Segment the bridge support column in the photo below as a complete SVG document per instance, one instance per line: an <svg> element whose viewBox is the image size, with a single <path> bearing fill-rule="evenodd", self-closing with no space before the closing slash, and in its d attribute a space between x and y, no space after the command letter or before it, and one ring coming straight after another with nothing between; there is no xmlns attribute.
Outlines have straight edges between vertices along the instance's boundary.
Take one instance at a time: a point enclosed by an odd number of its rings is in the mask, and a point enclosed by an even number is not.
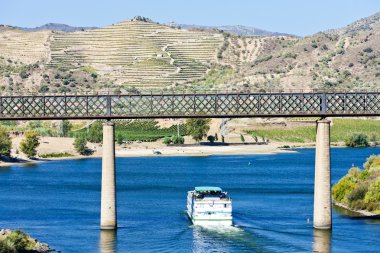
<svg viewBox="0 0 380 253"><path fill-rule="evenodd" d="M114 123L109 121L103 124L103 135L102 174L101 197L101 220L100 229L116 229L117 225L116 194L115 159L115 151L114 128Z"/></svg>
<svg viewBox="0 0 380 253"><path fill-rule="evenodd" d="M313 222L314 228L319 229L331 229L331 214L332 210L331 203L331 178L330 155L330 121L326 119L317 120L316 146L315 169L314 199L314 211Z"/></svg>

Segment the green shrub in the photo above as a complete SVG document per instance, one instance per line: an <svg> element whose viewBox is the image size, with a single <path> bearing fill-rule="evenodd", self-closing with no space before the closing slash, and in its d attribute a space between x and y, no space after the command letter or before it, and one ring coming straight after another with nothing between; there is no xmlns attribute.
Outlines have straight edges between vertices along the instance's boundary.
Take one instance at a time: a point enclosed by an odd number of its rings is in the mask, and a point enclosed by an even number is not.
<svg viewBox="0 0 380 253"><path fill-rule="evenodd" d="M116 136L116 143L120 145L123 143L123 135L121 133L117 133Z"/></svg>
<svg viewBox="0 0 380 253"><path fill-rule="evenodd" d="M9 157L11 153L12 143L12 141L10 137L8 132L7 132L5 128L1 127L0 128L0 155L7 156Z"/></svg>
<svg viewBox="0 0 380 253"><path fill-rule="evenodd" d="M0 240L0 253L17 253L17 251L14 246L12 242L5 240Z"/></svg>
<svg viewBox="0 0 380 253"><path fill-rule="evenodd" d="M38 91L40 93L47 93L49 91L49 87L45 84L41 85Z"/></svg>
<svg viewBox="0 0 380 253"><path fill-rule="evenodd" d="M103 127L101 122L97 121L90 126L87 136L87 140L90 142L95 143L100 143L102 142L103 134Z"/></svg>
<svg viewBox="0 0 380 253"><path fill-rule="evenodd" d="M20 149L28 158L36 156L37 152L37 147L40 145L39 140L38 134L35 132L28 132L25 134L25 138L20 144Z"/></svg>
<svg viewBox="0 0 380 253"><path fill-rule="evenodd" d="M352 181L350 177L346 175L346 176L341 179L338 183L333 186L332 191L332 195L335 201L346 203L347 201L346 197L349 192L353 190L356 187L356 183Z"/></svg>
<svg viewBox="0 0 380 253"><path fill-rule="evenodd" d="M378 178L374 183L370 185L368 190L366 194L364 199L365 203L378 202L380 202L380 178Z"/></svg>
<svg viewBox="0 0 380 253"><path fill-rule="evenodd" d="M171 144L172 140L170 137L166 137L163 139L163 143L167 145Z"/></svg>
<svg viewBox="0 0 380 253"><path fill-rule="evenodd" d="M370 47L366 47L368 48L363 49L363 52L369 53L373 52L373 49Z"/></svg>
<svg viewBox="0 0 380 253"><path fill-rule="evenodd" d="M367 135L363 134L355 134L353 135L347 139L346 139L345 143L347 147L368 147L368 139Z"/></svg>
<svg viewBox="0 0 380 253"><path fill-rule="evenodd" d="M28 241L28 235L23 232L20 230L14 230L6 237L5 241L11 242L10 243L10 245L14 245L13 246L17 252L23 251L27 249Z"/></svg>
<svg viewBox="0 0 380 253"><path fill-rule="evenodd" d="M358 184L353 190L348 193L347 198L348 201L351 202L358 200L363 200L368 190L368 186L365 184Z"/></svg>
<svg viewBox="0 0 380 253"><path fill-rule="evenodd" d="M88 153L87 142L86 135L84 134L79 134L75 137L74 144L75 149L79 154L83 155L87 155Z"/></svg>
<svg viewBox="0 0 380 253"><path fill-rule="evenodd" d="M184 137L182 136L173 135L171 139L172 143L175 144L184 144Z"/></svg>
<svg viewBox="0 0 380 253"><path fill-rule="evenodd" d="M67 152L63 152L61 153L54 153L40 154L39 157L44 158L58 158L67 157L71 157L74 155L72 154Z"/></svg>

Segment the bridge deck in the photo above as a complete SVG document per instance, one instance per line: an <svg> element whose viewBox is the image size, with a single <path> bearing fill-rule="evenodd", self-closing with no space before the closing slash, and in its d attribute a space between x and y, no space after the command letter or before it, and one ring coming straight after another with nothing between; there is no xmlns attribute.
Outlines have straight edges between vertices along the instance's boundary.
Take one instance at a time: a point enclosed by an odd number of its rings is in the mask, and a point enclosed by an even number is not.
<svg viewBox="0 0 380 253"><path fill-rule="evenodd" d="M367 93L265 93L185 94L160 94L138 95L66 95L0 96L0 120L19 119L100 119L135 118L178 118L201 117L305 117L327 116L331 117L338 116L342 117L361 116L380 116L380 92L369 92Z"/></svg>

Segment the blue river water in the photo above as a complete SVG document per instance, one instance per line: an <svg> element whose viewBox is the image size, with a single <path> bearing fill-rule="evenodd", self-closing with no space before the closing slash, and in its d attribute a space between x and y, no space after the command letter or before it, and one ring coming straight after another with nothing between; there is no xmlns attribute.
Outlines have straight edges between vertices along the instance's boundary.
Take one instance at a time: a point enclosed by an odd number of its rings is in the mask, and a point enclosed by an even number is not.
<svg viewBox="0 0 380 253"><path fill-rule="evenodd" d="M14 166L0 169L0 228L21 228L36 238L63 252L257 252L380 252L380 220L349 217L341 210L333 208L333 229L331 233L315 232L312 226L314 174L314 149L300 149L295 152L270 155L245 155L197 157L165 157L117 158L117 187L118 229L116 233L99 230L100 206L101 159L70 160L43 162L26 166ZM224 231L193 227L185 215L187 191L198 185L208 185L219 186L228 191L233 199L233 212L235 227ZM369 155L380 153L380 148L353 149L336 148L332 150L332 183L336 183L348 170L352 165L361 166Z"/></svg>

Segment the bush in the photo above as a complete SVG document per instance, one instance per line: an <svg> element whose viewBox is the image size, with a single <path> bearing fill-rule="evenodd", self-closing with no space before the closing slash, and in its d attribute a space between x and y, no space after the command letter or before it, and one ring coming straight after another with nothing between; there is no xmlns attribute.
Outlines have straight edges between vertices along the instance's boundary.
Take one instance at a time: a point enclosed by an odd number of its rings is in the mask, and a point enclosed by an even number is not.
<svg viewBox="0 0 380 253"><path fill-rule="evenodd" d="M95 121L90 127L88 132L87 139L90 142L96 143L100 143L102 142L103 134L103 130L102 123L98 121Z"/></svg>
<svg viewBox="0 0 380 253"><path fill-rule="evenodd" d="M172 135L171 142L174 144L184 144L184 138L185 137L181 136L174 135L173 137Z"/></svg>
<svg viewBox="0 0 380 253"><path fill-rule="evenodd" d="M347 175L341 179L338 183L333 186L332 191L332 195L335 201L342 202L347 202L346 195L356 187L356 185L348 175Z"/></svg>
<svg viewBox="0 0 380 253"><path fill-rule="evenodd" d="M347 198L348 201L351 202L358 200L363 200L368 190L368 186L364 184L360 184L356 186L352 191L348 193Z"/></svg>
<svg viewBox="0 0 380 253"><path fill-rule="evenodd" d="M379 202L380 200L380 178L378 178L369 188L367 193L366 194L364 199L365 203L375 202Z"/></svg>
<svg viewBox="0 0 380 253"><path fill-rule="evenodd" d="M166 137L163 139L163 143L167 145L171 144L172 140L170 137Z"/></svg>
<svg viewBox="0 0 380 253"><path fill-rule="evenodd" d="M347 139L346 139L345 143L347 147L368 147L368 139L367 135L363 134L355 134L353 135Z"/></svg>
<svg viewBox="0 0 380 253"><path fill-rule="evenodd" d="M85 134L79 134L75 136L74 145L75 149L79 154L83 155L87 155L88 153L88 149L86 145L87 145L87 139Z"/></svg>
<svg viewBox="0 0 380 253"><path fill-rule="evenodd" d="M49 91L49 87L45 84L41 85L38 91L40 93L45 93Z"/></svg>
<svg viewBox="0 0 380 253"><path fill-rule="evenodd" d="M12 143L11 139L8 132L2 127L0 127L0 155L7 156L9 157L11 153Z"/></svg>
<svg viewBox="0 0 380 253"><path fill-rule="evenodd" d="M39 138L36 132L28 132L25 134L25 138L20 144L20 149L28 158L36 156L37 152L37 148L39 145Z"/></svg>
<svg viewBox="0 0 380 253"><path fill-rule="evenodd" d="M207 137L207 139L210 143L214 143L215 141L215 137L211 135Z"/></svg>
<svg viewBox="0 0 380 253"><path fill-rule="evenodd" d="M5 240L0 240L0 253L17 253L17 251L14 246L13 243L10 242Z"/></svg>
<svg viewBox="0 0 380 253"><path fill-rule="evenodd" d="M123 135L120 133L119 132L116 136L116 143L120 145L123 143Z"/></svg>
<svg viewBox="0 0 380 253"><path fill-rule="evenodd" d="M7 242L9 242L9 245L13 245L13 246L17 252L21 252L25 250L28 244L28 235L23 232L20 230L14 230L16 231L12 231L11 234L8 235L4 241Z"/></svg>
<svg viewBox="0 0 380 253"><path fill-rule="evenodd" d="M54 153L40 154L39 156L42 158L58 158L66 157L70 157L74 156L70 153L64 152L60 153Z"/></svg>
<svg viewBox="0 0 380 253"><path fill-rule="evenodd" d="M370 47L368 47L362 50L364 51L362 52L369 53L373 52L373 49Z"/></svg>

